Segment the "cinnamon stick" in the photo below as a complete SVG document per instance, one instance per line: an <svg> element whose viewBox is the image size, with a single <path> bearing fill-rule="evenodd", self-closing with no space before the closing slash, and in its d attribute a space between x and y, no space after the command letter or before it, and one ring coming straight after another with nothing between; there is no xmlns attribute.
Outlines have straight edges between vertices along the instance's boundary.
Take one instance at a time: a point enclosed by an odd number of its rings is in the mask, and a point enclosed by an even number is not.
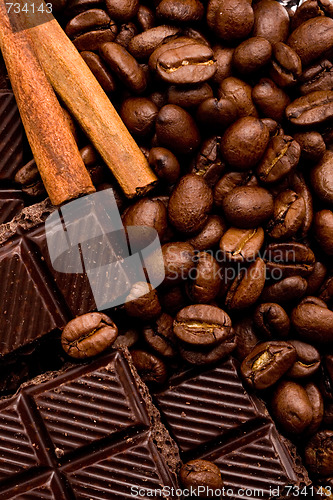
<svg viewBox="0 0 333 500"><path fill-rule="evenodd" d="M32 42L27 32L20 29L19 16L9 16L6 9L5 0L0 0L0 46L29 143L42 179L52 204L57 205L81 195L94 192L95 190L81 157L73 136L66 121L63 111L51 86L35 54Z"/></svg>
<svg viewBox="0 0 333 500"><path fill-rule="evenodd" d="M113 173L127 197L131 198L139 194L144 194L156 184L157 178L151 170L146 159L127 129L101 87L77 50L52 15L47 13L45 8L44 13L36 12L34 16L26 17L24 21L34 44L35 50L48 78L55 89L89 137L91 141ZM46 5L42 0L38 0L38 4ZM26 0L17 0L22 4Z"/></svg>

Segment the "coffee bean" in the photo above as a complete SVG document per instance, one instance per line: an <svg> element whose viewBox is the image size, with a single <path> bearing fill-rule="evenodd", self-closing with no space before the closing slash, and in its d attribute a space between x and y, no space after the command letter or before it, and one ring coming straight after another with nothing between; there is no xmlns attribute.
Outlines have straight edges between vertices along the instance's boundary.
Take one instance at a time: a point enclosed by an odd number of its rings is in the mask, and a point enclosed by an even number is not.
<svg viewBox="0 0 333 500"><path fill-rule="evenodd" d="M215 34L220 39L231 41L245 38L251 31L253 26L254 18L253 10L250 3L245 0L210 0L207 9L207 23L209 27Z"/></svg>
<svg viewBox="0 0 333 500"><path fill-rule="evenodd" d="M154 27L135 36L131 39L128 46L128 50L135 58L139 60L143 60L148 59L158 46L162 43L164 39L170 36L176 35L180 30L174 26L162 25L160 26Z"/></svg>
<svg viewBox="0 0 333 500"><path fill-rule="evenodd" d="M129 316L147 321L157 318L161 313L161 307L156 290L151 287L152 286L144 282L138 282L132 286L130 291L126 298L124 307L126 312Z"/></svg>
<svg viewBox="0 0 333 500"><path fill-rule="evenodd" d="M291 243L272 243L267 246L265 256L265 260L267 265L267 269L272 272L273 275L280 270L281 272L281 276L286 277L296 275L301 276L305 276L311 273L313 269L315 261L315 255L309 247L300 243L293 242Z"/></svg>
<svg viewBox="0 0 333 500"><path fill-rule="evenodd" d="M306 301L301 303L292 311L291 320L293 325L301 338L307 341L317 343L327 343L332 341L333 335L333 331L332 327L333 323L333 312L327 308L326 304L320 305Z"/></svg>
<svg viewBox="0 0 333 500"><path fill-rule="evenodd" d="M177 155L188 154L193 153L198 147L200 143L200 134L196 124L191 115L187 111L176 105L169 104L161 108L157 116L156 125L156 136L159 144L169 149Z"/></svg>
<svg viewBox="0 0 333 500"><path fill-rule="evenodd" d="M312 407L312 420L310 424L306 429L306 435L311 435L315 433L319 428L321 424L323 419L324 409L324 403L323 398L319 389L314 383L308 383L305 387L306 392Z"/></svg>
<svg viewBox="0 0 333 500"><path fill-rule="evenodd" d="M306 428L310 425L313 417L313 412L311 404L306 391L300 384L290 381L282 381L274 391L272 402L272 408L273 416L285 431L290 434L300 434L304 432Z"/></svg>
<svg viewBox="0 0 333 500"><path fill-rule="evenodd" d="M329 60L325 59L310 66L304 70L300 78L300 82L301 84L299 88L301 94L305 95L317 91L331 90L333 85L333 64Z"/></svg>
<svg viewBox="0 0 333 500"><path fill-rule="evenodd" d="M122 24L118 33L114 41L118 44L122 46L126 49L128 48L129 44L133 37L137 35L138 30L134 23L130 22L129 23L123 24Z"/></svg>
<svg viewBox="0 0 333 500"><path fill-rule="evenodd" d="M316 213L314 220L314 233L317 240L324 251L328 255L333 255L333 212L330 210L323 210Z"/></svg>
<svg viewBox="0 0 333 500"><path fill-rule="evenodd" d="M217 69L212 79L215 83L219 84L227 77L231 76L232 72L232 60L234 49L217 44L213 47L214 57L216 63Z"/></svg>
<svg viewBox="0 0 333 500"><path fill-rule="evenodd" d="M287 106L286 113L287 118L295 125L304 126L316 126L329 120L333 117L333 91L316 91L300 97Z"/></svg>
<svg viewBox="0 0 333 500"><path fill-rule="evenodd" d="M290 321L288 316L286 312L279 304L273 303L262 303L256 308L255 313L253 319L255 326L262 335L269 338L283 338L288 336L290 328Z"/></svg>
<svg viewBox="0 0 333 500"><path fill-rule="evenodd" d="M161 79L171 84L181 85L188 84L193 84L207 81L213 76L216 70L216 65L211 48L191 38L184 37L180 37L160 45L151 55L149 59L149 67L151 71L156 73Z"/></svg>
<svg viewBox="0 0 333 500"><path fill-rule="evenodd" d="M167 94L168 103L177 105L185 109L192 109L198 107L202 103L208 99L213 98L213 91L211 87L207 82L199 84L188 86L173 85L169 87Z"/></svg>
<svg viewBox="0 0 333 500"><path fill-rule="evenodd" d="M62 347L68 355L74 358L81 359L94 356L100 353L113 344L117 338L118 330L114 322L107 315L97 312L93 312L78 317L70 321L65 327L62 333L61 338Z"/></svg>
<svg viewBox="0 0 333 500"><path fill-rule="evenodd" d="M202 102L199 106L197 110L196 117L199 122L203 125L210 127L213 123L215 130L219 128L224 129L234 122L237 117L238 113L236 106L233 102L228 99L221 98L220 100L213 98L209 98Z"/></svg>
<svg viewBox="0 0 333 500"><path fill-rule="evenodd" d="M178 339L186 345L192 346L213 346L222 343L224 340L229 338L231 326L231 320L227 313L217 307L204 304L189 305L177 313L174 323L174 333Z"/></svg>
<svg viewBox="0 0 333 500"><path fill-rule="evenodd" d="M332 300L333 296L333 276L329 276L331 277L327 277L319 291L319 298L323 300L325 303L329 303Z"/></svg>
<svg viewBox="0 0 333 500"><path fill-rule="evenodd" d="M321 361L319 353L317 349L311 345L297 340L291 340L288 342L293 345L296 350L297 358L295 362L288 372L287 374L289 378L298 379L308 377L312 375L319 369Z"/></svg>
<svg viewBox="0 0 333 500"><path fill-rule="evenodd" d="M115 43L105 43L100 46L99 50L102 57L110 68L127 87L135 94L141 93L146 89L147 83L146 77L144 71L131 54L123 47Z"/></svg>
<svg viewBox="0 0 333 500"><path fill-rule="evenodd" d="M317 0L311 0L305 2L298 7L291 19L291 31L295 30L302 24L306 21L315 17L319 16L323 14L322 7L318 4Z"/></svg>
<svg viewBox="0 0 333 500"><path fill-rule="evenodd" d="M243 269L235 279L228 290L225 302L226 307L230 310L238 310L247 308L253 305L258 299L264 287L266 275L265 277L266 266L262 259L258 258L250 265L248 269Z"/></svg>
<svg viewBox="0 0 333 500"><path fill-rule="evenodd" d="M302 225L305 215L305 202L303 198L291 190L284 191L275 199L273 217L266 228L271 238L279 240L283 239L287 239L295 235Z"/></svg>
<svg viewBox="0 0 333 500"><path fill-rule="evenodd" d="M162 0L158 5L156 11L157 16L167 20L168 21L178 23L178 22L187 23L196 22L201 20L204 14L204 7L202 3L198 0Z"/></svg>
<svg viewBox="0 0 333 500"><path fill-rule="evenodd" d="M325 54L333 47L333 19L321 16L316 18L310 19L299 26L290 36L288 40L288 45L295 50L301 59L303 65L306 66L315 60L326 55Z"/></svg>
<svg viewBox="0 0 333 500"><path fill-rule="evenodd" d="M253 36L260 36L268 40L272 44L286 40L289 32L289 17L285 8L278 2L271 0L262 0L254 5L254 19Z"/></svg>
<svg viewBox="0 0 333 500"><path fill-rule="evenodd" d="M233 330L235 331L236 343L235 356L239 361L243 361L246 356L250 353L259 342L259 339L256 333L253 320L251 316L246 316L236 321L233 326Z"/></svg>
<svg viewBox="0 0 333 500"><path fill-rule="evenodd" d="M125 347L130 348L136 344L138 342L139 338L139 332L135 329L129 329L124 331L120 331L118 336L116 340L113 345L113 348L117 349L120 348Z"/></svg>
<svg viewBox="0 0 333 500"><path fill-rule="evenodd" d="M242 170L247 170L254 166L261 158L267 146L269 139L269 133L267 127L259 120L253 117L244 117L237 121L227 129L222 139L221 146L221 151L223 156L230 166Z"/></svg>
<svg viewBox="0 0 333 500"><path fill-rule="evenodd" d="M258 184L257 180L252 171L246 172L229 172L224 175L217 183L214 189L214 204L218 207L223 208L224 199L231 191L238 187L243 186L257 186Z"/></svg>
<svg viewBox="0 0 333 500"><path fill-rule="evenodd" d="M321 430L311 438L309 442L306 444L305 453L305 462L310 471L321 476L328 476L333 474L333 430Z"/></svg>
<svg viewBox="0 0 333 500"><path fill-rule="evenodd" d="M240 262L254 259L260 250L264 242L264 230L260 227L255 229L244 229L230 228L225 232L220 241L220 248L226 260L236 262Z"/></svg>
<svg viewBox="0 0 333 500"><path fill-rule="evenodd" d="M145 340L150 347L159 354L163 356L168 358L172 358L176 356L177 352L175 338L173 331L173 318L169 315L164 313L152 324L148 325L143 328L143 335Z"/></svg>
<svg viewBox="0 0 333 500"><path fill-rule="evenodd" d="M301 60L297 53L290 47L282 42L277 42L273 47L272 65L270 71L270 76L279 87L288 87L296 84L302 73L302 65Z"/></svg>
<svg viewBox="0 0 333 500"><path fill-rule="evenodd" d="M200 366L212 364L230 355L234 351L236 344L234 331L231 327L228 334L224 339L223 342L217 345L205 347L205 346L194 347L192 348L188 345L179 345L179 352L183 360L192 365Z"/></svg>
<svg viewBox="0 0 333 500"><path fill-rule="evenodd" d="M238 111L239 118L249 116L258 117L257 111L252 100L252 89L250 85L243 81L237 78L231 76L224 79L220 84L218 91L218 95L219 99L223 98L228 99L234 103Z"/></svg>
<svg viewBox="0 0 333 500"><path fill-rule="evenodd" d="M216 215L213 215L208 217L207 221L200 232L195 236L187 240L194 248L194 249L199 251L206 250L213 248L217 246L222 236L226 229L226 226L222 218Z"/></svg>
<svg viewBox="0 0 333 500"><path fill-rule="evenodd" d="M180 175L180 165L176 157L172 152L165 148L159 147L155 147L150 150L149 157L149 164L159 178L170 184L174 184L178 179Z"/></svg>
<svg viewBox="0 0 333 500"><path fill-rule="evenodd" d="M207 183L209 187L213 187L220 178L225 168L225 164L221 156L220 147L221 137L215 135L203 141L199 151L196 156L191 165L192 169L190 173L194 173L203 177Z"/></svg>
<svg viewBox="0 0 333 500"><path fill-rule="evenodd" d="M290 102L289 96L271 80L267 78L262 78L257 85L255 85L252 91L252 98L257 108L262 112L265 117L269 117L279 122L283 121L285 109Z"/></svg>
<svg viewBox="0 0 333 500"><path fill-rule="evenodd" d="M313 219L313 204L312 195L308 186L305 182L304 178L301 173L295 171L288 179L290 188L295 191L297 195L303 197L305 204L305 214L302 225L300 229L300 236L304 238L308 233L311 227Z"/></svg>
<svg viewBox="0 0 333 500"><path fill-rule="evenodd" d="M169 315L174 316L183 308L187 306L190 302L188 297L185 291L185 287L181 285L177 285L170 286L170 283L168 288L163 288L159 293L160 301L162 308L162 310L169 314Z"/></svg>
<svg viewBox="0 0 333 500"><path fill-rule="evenodd" d="M165 276L163 284L174 285L181 282L186 279L190 271L194 265L194 248L189 243L183 242L174 242L170 243L167 243L162 246L162 252L164 260L165 270Z"/></svg>
<svg viewBox="0 0 333 500"><path fill-rule="evenodd" d="M216 490L224 487L219 468L212 462L200 459L195 459L183 464L180 470L179 475L180 480L184 488L193 490L195 496L197 496L196 488L200 486L206 489Z"/></svg>
<svg viewBox="0 0 333 500"><path fill-rule="evenodd" d="M293 364L297 357L295 348L289 343L281 341L272 341L259 344L253 350L243 361L241 367L241 374L248 385L257 389L265 389L276 383Z"/></svg>
<svg viewBox="0 0 333 500"><path fill-rule="evenodd" d="M300 276L292 276L280 280L269 285L265 287L262 294L260 298L262 302L275 302L284 305L284 304L288 305L290 301L294 301L304 296L307 288L307 281ZM281 271L277 270L276 274L273 275L274 279L278 279L281 278Z"/></svg>
<svg viewBox="0 0 333 500"><path fill-rule="evenodd" d="M92 52L88 51L82 51L81 54L82 57L91 70L94 75L102 87L105 92L114 92L116 88L115 80L100 57L96 54Z"/></svg>
<svg viewBox="0 0 333 500"><path fill-rule="evenodd" d="M282 179L292 171L298 165L301 150L299 145L291 136L283 135L279 135L271 139L265 152L257 168L257 174L261 182L268 184L274 183Z"/></svg>
<svg viewBox="0 0 333 500"><path fill-rule="evenodd" d="M325 265L321 262L320 261L316 261L314 268L312 272L307 278L307 284L308 282L306 293L308 296L312 296L316 294L323 284L327 273L327 269Z"/></svg>
<svg viewBox="0 0 333 500"><path fill-rule="evenodd" d="M68 22L65 29L66 33L72 40L74 44L79 51L91 51L98 50L101 44L114 41L118 30L116 25L104 10L100 9L92 9L80 13Z"/></svg>
<svg viewBox="0 0 333 500"><path fill-rule="evenodd" d="M133 18L137 14L139 7L139 0L106 0L106 7L109 13L112 18L118 21L125 22Z"/></svg>
<svg viewBox="0 0 333 500"><path fill-rule="evenodd" d="M315 167L311 172L311 180L314 191L320 200L333 206L333 151L326 151L319 163Z"/></svg>
<svg viewBox="0 0 333 500"><path fill-rule="evenodd" d="M233 67L240 73L246 74L249 73L253 73L259 70L270 61L272 53L272 47L269 41L262 37L259 36L255 37L249 38L241 43L235 50L233 54Z"/></svg>
<svg viewBox="0 0 333 500"><path fill-rule="evenodd" d="M164 204L158 200L151 200L147 198L143 198L128 208L123 217L123 224L125 227L130 226L147 226L156 230L161 240L167 228L167 212Z"/></svg>
<svg viewBox="0 0 333 500"><path fill-rule="evenodd" d="M321 159L324 154L326 150L326 146L322 136L320 133L313 131L309 132L302 132L294 134L295 139L301 147L301 156L304 160L312 162L317 162Z"/></svg>
<svg viewBox="0 0 333 500"><path fill-rule="evenodd" d="M155 21L155 16L153 10L148 7L144 5L140 5L138 11L137 10L136 20L138 24L142 31L146 31L154 27Z"/></svg>
<svg viewBox="0 0 333 500"><path fill-rule="evenodd" d="M155 104L148 98L140 97L132 97L123 101L120 111L120 115L130 133L135 137L142 138L152 135L155 129L155 121L159 110Z"/></svg>
<svg viewBox="0 0 333 500"><path fill-rule="evenodd" d="M167 377L167 369L165 363L160 359L156 356L152 354L142 350L132 350L131 353L134 365L143 381L147 383L159 384L163 384Z"/></svg>
<svg viewBox="0 0 333 500"><path fill-rule="evenodd" d="M213 199L212 192L203 178L194 174L188 174L182 178L174 189L169 202L168 213L171 224L179 231L183 233L188 234L199 232L203 227L207 221L209 213L212 207Z"/></svg>
<svg viewBox="0 0 333 500"><path fill-rule="evenodd" d="M233 225L240 228L253 228L261 225L267 221L273 214L273 198L269 192L265 189L260 187L241 186L234 189L224 198L223 205L223 209L227 220Z"/></svg>
<svg viewBox="0 0 333 500"><path fill-rule="evenodd" d="M191 280L187 284L187 292L189 296L194 303L200 303L205 304L210 302L215 299L219 291L220 285L219 265L214 257L209 252L201 252L196 255L196 266L191 271L190 276Z"/></svg>

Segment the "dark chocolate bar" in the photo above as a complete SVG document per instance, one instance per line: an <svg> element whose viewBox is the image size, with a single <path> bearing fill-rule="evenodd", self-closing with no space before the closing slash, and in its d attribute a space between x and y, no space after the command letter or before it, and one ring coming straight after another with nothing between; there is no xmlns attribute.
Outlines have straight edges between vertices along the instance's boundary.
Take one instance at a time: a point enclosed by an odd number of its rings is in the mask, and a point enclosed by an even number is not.
<svg viewBox="0 0 333 500"><path fill-rule="evenodd" d="M183 462L198 458L213 461L220 469L225 488L233 490L233 495L227 497L233 499L244 498L244 490L260 491L260 498L269 499L275 496L278 488L281 496L286 485L302 486L310 483L305 470L295 457L293 446L279 434L264 405L256 396L247 392L244 388L238 374L237 363L234 359L229 359L214 367L202 369L190 369L172 377L167 388L155 394L155 399L164 421L176 443L178 444Z"/></svg>
<svg viewBox="0 0 333 500"><path fill-rule="evenodd" d="M89 364L72 367L58 374L41 376L25 386L13 397L0 402L0 499L40 499L69 500L74 498L115 500L129 498L136 488L145 491L166 488L177 488L175 472L179 464L178 452L168 433L159 420L158 413L152 404L148 392L122 352L115 351Z"/></svg>
<svg viewBox="0 0 333 500"><path fill-rule="evenodd" d="M0 89L0 180L9 179L13 180L16 172L23 164L23 159L24 145L23 138L24 136L22 123L13 93L11 90Z"/></svg>

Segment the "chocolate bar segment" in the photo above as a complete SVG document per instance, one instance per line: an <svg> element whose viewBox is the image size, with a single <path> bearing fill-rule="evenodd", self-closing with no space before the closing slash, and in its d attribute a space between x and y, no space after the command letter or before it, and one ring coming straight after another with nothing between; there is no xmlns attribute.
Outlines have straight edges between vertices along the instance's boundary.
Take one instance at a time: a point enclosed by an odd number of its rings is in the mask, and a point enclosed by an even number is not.
<svg viewBox="0 0 333 500"><path fill-rule="evenodd" d="M10 90L1 89L0 92L0 180L7 179L14 179L15 174L19 168L23 165L23 139L24 135L23 131L23 127L13 92Z"/></svg>
<svg viewBox="0 0 333 500"><path fill-rule="evenodd" d="M146 490L177 487L175 471L179 463L178 452L169 435L158 419L157 414L138 376L132 370L127 358L122 352L115 351L89 364L76 366L57 374L41 376L25 386L13 397L0 402L0 494L2 499L72 499L76 498L115 500L119 498L131 498L131 488L138 487Z"/></svg>

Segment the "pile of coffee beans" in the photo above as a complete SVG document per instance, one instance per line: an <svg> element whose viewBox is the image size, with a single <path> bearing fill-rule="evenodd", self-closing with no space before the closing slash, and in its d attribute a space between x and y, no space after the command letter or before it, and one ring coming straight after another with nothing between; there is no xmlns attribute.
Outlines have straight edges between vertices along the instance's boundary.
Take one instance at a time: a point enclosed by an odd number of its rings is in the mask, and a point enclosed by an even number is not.
<svg viewBox="0 0 333 500"><path fill-rule="evenodd" d="M239 359L244 382L263 397L280 429L295 442L317 484L333 485L333 274L333 5L331 0L307 0L296 9L289 9L274 0L157 0L60 0L56 6L58 19L118 111L161 183L148 197L130 203L118 195L124 226L145 225L156 229L161 240L166 275L161 286L136 299L145 283L137 283L130 293L124 308L118 311L120 338L130 348L134 342L133 359L144 379L155 384L163 383L171 371L184 363L195 365L209 364L232 354ZM70 355L93 354L116 339L117 327L107 320L92 336L79 342L79 328L84 336L90 327L75 323L63 330L64 346ZM80 132L75 130L83 158L98 189L116 185L98 155ZM41 195L42 189L33 163L21 170L16 178L30 195ZM191 476L200 476L200 465L190 470Z"/></svg>

